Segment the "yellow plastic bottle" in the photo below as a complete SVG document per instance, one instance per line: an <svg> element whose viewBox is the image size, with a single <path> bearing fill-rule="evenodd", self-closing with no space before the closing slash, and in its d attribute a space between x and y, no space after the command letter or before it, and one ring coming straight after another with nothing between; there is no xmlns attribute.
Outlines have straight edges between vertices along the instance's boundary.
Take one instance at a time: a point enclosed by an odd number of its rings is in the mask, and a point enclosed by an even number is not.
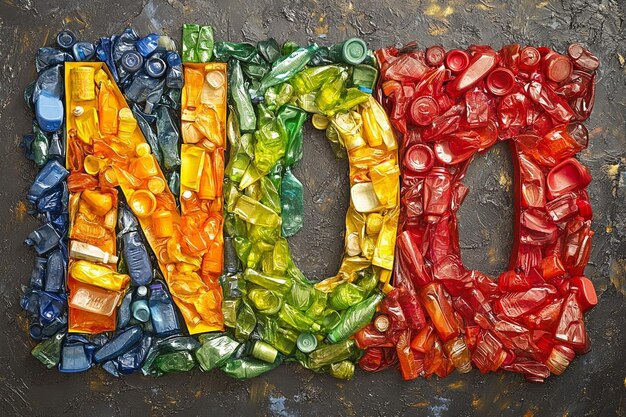
<svg viewBox="0 0 626 417"><path fill-rule="evenodd" d="M75 279L81 282L97 286L109 290L116 291L120 291L128 286L130 279L129 275L116 273L107 267L82 260L72 262L68 273Z"/></svg>

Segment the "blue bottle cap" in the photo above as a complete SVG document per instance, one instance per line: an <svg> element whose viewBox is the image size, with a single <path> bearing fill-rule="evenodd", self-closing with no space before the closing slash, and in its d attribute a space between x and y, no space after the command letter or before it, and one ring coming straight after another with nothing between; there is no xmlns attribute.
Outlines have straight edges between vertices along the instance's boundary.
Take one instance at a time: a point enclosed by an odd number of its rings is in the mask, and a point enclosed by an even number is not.
<svg viewBox="0 0 626 417"><path fill-rule="evenodd" d="M165 63L161 58L155 57L151 57L145 62L144 67L145 70L148 75L153 78L160 78L165 74L167 67Z"/></svg>
<svg viewBox="0 0 626 417"><path fill-rule="evenodd" d="M56 38L57 45L62 49L66 50L70 50L77 41L77 37L72 31L68 30L64 30L59 32Z"/></svg>
<svg viewBox="0 0 626 417"><path fill-rule="evenodd" d="M363 86L359 86L358 88L359 90L368 94L372 94L373 90L369 88Z"/></svg>
<svg viewBox="0 0 626 417"><path fill-rule="evenodd" d="M134 73L138 71L143 65L143 58L138 52L134 51L127 51L122 55L121 60L121 65L126 71L130 73Z"/></svg>

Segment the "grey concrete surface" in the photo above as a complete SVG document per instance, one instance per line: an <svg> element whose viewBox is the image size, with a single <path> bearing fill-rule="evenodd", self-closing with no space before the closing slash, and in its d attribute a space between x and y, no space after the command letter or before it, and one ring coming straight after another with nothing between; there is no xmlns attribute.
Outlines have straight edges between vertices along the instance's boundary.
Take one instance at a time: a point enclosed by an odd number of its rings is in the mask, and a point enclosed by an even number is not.
<svg viewBox="0 0 626 417"><path fill-rule="evenodd" d="M626 368L624 359L626 274L626 112L625 35L626 3L621 0L547 0L543 1L457 0L372 0L345 2L337 0L272 2L264 0L176 1L3 0L0 5L0 153L0 416L141 416L145 415L264 416L491 416L626 416ZM37 223L25 213L25 195L36 170L17 148L22 133L30 130L30 116L21 97L24 86L35 77L34 52L66 26L87 40L119 32L129 24L141 33L162 32L179 39L181 23L213 24L219 39L255 41L273 35L277 40L314 41L325 45L350 36L361 36L375 48L417 39L420 45L442 44L447 48L481 42L496 47L512 42L550 46L562 51L573 41L585 42L601 59L595 110L587 125L591 134L590 147L579 155L595 177L589 188L594 212L594 245L587 273L596 286L600 304L586 317L594 350L574 361L564 375L550 378L544 385L533 385L514 374L454 374L445 379L402 381L398 372L391 370L376 374L358 372L353 381L343 382L293 366L284 366L257 379L244 382L232 380L217 372L194 372L155 379L135 375L116 380L100 369L73 376L46 370L29 354L32 345L25 333L26 321L19 309L20 285L27 282L33 255L21 242ZM305 184L305 229L291 240L294 256L308 276L320 278L335 274L343 244L343 219L348 202L347 162L335 160L322 135L307 127L304 159L295 173ZM464 263L496 276L506 268L512 237L512 159L506 146L500 144L471 164L466 181L472 191L459 213Z"/></svg>

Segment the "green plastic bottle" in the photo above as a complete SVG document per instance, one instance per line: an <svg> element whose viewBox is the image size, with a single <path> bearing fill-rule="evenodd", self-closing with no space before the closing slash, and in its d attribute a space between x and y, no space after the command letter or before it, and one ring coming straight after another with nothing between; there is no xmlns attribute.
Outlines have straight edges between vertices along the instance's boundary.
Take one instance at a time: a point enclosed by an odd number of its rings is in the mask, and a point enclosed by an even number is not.
<svg viewBox="0 0 626 417"><path fill-rule="evenodd" d="M235 111L237 115L239 128L243 132L253 132L256 128L256 115L248 94L245 80L238 60L232 59L229 64L230 68L229 86L230 88L230 96L232 100Z"/></svg>
<svg viewBox="0 0 626 417"><path fill-rule="evenodd" d="M287 81L291 78L306 66L315 53L319 48L317 44L312 44L304 48L299 48L287 55L280 58L273 64L272 68L261 81L259 88L256 92L256 96L262 96L268 88L282 83Z"/></svg>
<svg viewBox="0 0 626 417"><path fill-rule="evenodd" d="M183 24L182 28L183 32L182 37L182 50L181 57L183 62L192 62L190 63L198 62L197 46L199 35L200 30L200 26L196 24Z"/></svg>
<svg viewBox="0 0 626 417"><path fill-rule="evenodd" d="M241 345L226 334L217 335L209 334L204 334L200 336L201 346L195 351L195 355L202 371L208 371L212 369L222 367L235 352L239 347Z"/></svg>
<svg viewBox="0 0 626 417"><path fill-rule="evenodd" d="M248 303L244 301L238 310L235 329L235 339L242 341L248 339L250 335L254 329L257 323L255 314L253 309Z"/></svg>
<svg viewBox="0 0 626 417"><path fill-rule="evenodd" d="M256 284L268 290L274 291L280 294L286 294L291 288L293 281L288 277L281 277L262 273L249 268L244 271L244 279L249 282Z"/></svg>
<svg viewBox="0 0 626 417"><path fill-rule="evenodd" d="M62 343L65 336L65 329L57 333L48 339L41 342L32 350L32 355L36 358L48 368L52 368L58 365L60 359Z"/></svg>
<svg viewBox="0 0 626 417"><path fill-rule="evenodd" d="M283 236L288 237L295 235L303 226L304 212L303 184L291 173L291 169L287 168L282 180L281 193L281 206L282 232Z"/></svg>
<svg viewBox="0 0 626 417"><path fill-rule="evenodd" d="M331 343L336 343L345 340L353 334L368 324L372 319L376 311L376 307L384 297L382 293L377 293L364 300L348 309L343 313L341 321L337 324L327 336L328 341Z"/></svg>
<svg viewBox="0 0 626 417"><path fill-rule="evenodd" d="M280 216L268 207L253 199L243 194L236 202L233 212L246 222L257 225L273 228L277 227L280 223Z"/></svg>
<svg viewBox="0 0 626 417"><path fill-rule="evenodd" d="M357 351L354 340L352 338L338 343L323 345L309 354L309 366L313 369L318 369L325 366L351 358Z"/></svg>
<svg viewBox="0 0 626 417"><path fill-rule="evenodd" d="M319 91L315 99L315 105L323 114L329 113L340 101L345 90L345 86L348 76L347 72L343 71L336 77L327 80Z"/></svg>
<svg viewBox="0 0 626 417"><path fill-rule="evenodd" d="M180 351L158 355L154 362L154 365L161 373L184 372L191 370L195 365L195 361L192 355L189 351Z"/></svg>
<svg viewBox="0 0 626 417"><path fill-rule="evenodd" d="M279 358L272 364L253 358L249 359L245 359L236 359L228 361L222 369L228 376L238 379L248 379L256 377L277 367L283 361Z"/></svg>
<svg viewBox="0 0 626 417"><path fill-rule="evenodd" d="M206 25L201 26L198 34L198 39L196 48L197 50L198 61L204 63L210 62L212 57L214 45L214 40L213 27Z"/></svg>
<svg viewBox="0 0 626 417"><path fill-rule="evenodd" d="M305 69L294 76L290 82L293 86L297 95L307 94L311 92L319 90L326 81L334 79L342 72L342 68L336 65L326 65L328 66L313 67Z"/></svg>
<svg viewBox="0 0 626 417"><path fill-rule="evenodd" d="M316 332L320 330L319 324L315 323L312 319L288 304L284 304L278 315L279 320L283 323L294 328L302 332Z"/></svg>

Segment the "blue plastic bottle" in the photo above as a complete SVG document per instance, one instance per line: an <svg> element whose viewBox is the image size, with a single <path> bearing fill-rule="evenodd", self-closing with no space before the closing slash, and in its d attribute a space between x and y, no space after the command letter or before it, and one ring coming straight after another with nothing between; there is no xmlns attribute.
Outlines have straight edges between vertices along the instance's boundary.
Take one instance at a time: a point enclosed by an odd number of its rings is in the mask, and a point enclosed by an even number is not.
<svg viewBox="0 0 626 417"><path fill-rule="evenodd" d="M151 54L157 49L158 45L159 35L155 34L156 33L152 33L136 42L136 47L137 51L144 57L148 57Z"/></svg>
<svg viewBox="0 0 626 417"><path fill-rule="evenodd" d="M29 234L25 242L28 245L33 246L36 251L39 255L45 254L58 246L60 239L60 237L58 233L50 223L47 223Z"/></svg>
<svg viewBox="0 0 626 417"><path fill-rule="evenodd" d="M145 243L144 243L138 230L138 223L133 213L125 206L120 206L118 219L120 232L122 235L124 256L130 277L133 285L140 286L149 284L152 280L152 267Z"/></svg>
<svg viewBox="0 0 626 417"><path fill-rule="evenodd" d="M180 56L177 52L173 51L169 51L166 55L166 60L168 66L166 76L166 83L167 87L172 88L182 88L184 83L183 74L182 61Z"/></svg>
<svg viewBox="0 0 626 417"><path fill-rule="evenodd" d="M62 124L64 111L62 101L58 98L50 94L46 91L42 91L35 105L36 119L42 130L50 133L59 130Z"/></svg>
<svg viewBox="0 0 626 417"><path fill-rule="evenodd" d="M33 183L30 188L27 198L31 203L35 203L48 192L51 190L64 180L70 173L56 160L49 160L46 164L38 173Z"/></svg>
<svg viewBox="0 0 626 417"><path fill-rule="evenodd" d="M94 356L94 361L97 363L101 363L112 359L124 353L136 345L141 339L143 335L142 327L138 326L133 326L124 331L95 351Z"/></svg>
<svg viewBox="0 0 626 417"><path fill-rule="evenodd" d="M65 260L61 249L56 249L48 257L46 274L45 287L45 292L59 293L64 292L65 272Z"/></svg>
<svg viewBox="0 0 626 417"><path fill-rule="evenodd" d="M150 286L151 292L149 300L149 305L151 316L151 320L155 334L159 336L166 336L174 334L180 331L178 320L171 297L161 282L159 282Z"/></svg>
<svg viewBox="0 0 626 417"><path fill-rule="evenodd" d="M72 48L72 52L73 56L76 61L89 61L95 56L96 52L95 48L93 44L89 42L76 42Z"/></svg>

